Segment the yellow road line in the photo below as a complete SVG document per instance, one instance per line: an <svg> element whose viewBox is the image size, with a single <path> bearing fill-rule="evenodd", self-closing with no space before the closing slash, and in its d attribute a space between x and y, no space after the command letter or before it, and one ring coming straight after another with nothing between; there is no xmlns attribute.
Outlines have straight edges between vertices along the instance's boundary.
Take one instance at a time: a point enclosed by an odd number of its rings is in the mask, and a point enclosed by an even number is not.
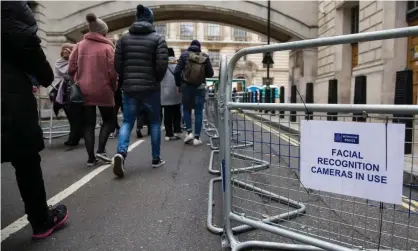
<svg viewBox="0 0 418 251"><path fill-rule="evenodd" d="M411 209L411 211L416 212L417 212L417 209L414 207L417 207L418 209L418 202L414 200L410 200L408 197L404 196L403 197L403 201L405 201L401 205L407 209Z"/></svg>
<svg viewBox="0 0 418 251"><path fill-rule="evenodd" d="M273 129L271 126L267 126L255 120L248 116L245 116L245 118L249 120L255 124L256 125L268 131L269 131L275 135L288 142L292 145L294 146L298 146L300 145L298 141L286 135L285 134ZM239 115L244 118L244 115L240 114Z"/></svg>

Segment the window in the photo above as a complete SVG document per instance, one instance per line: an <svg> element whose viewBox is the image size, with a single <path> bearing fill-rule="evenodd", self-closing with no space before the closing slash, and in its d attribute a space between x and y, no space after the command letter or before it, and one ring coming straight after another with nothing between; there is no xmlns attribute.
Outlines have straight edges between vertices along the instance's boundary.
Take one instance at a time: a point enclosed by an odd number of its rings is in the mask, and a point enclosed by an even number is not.
<svg viewBox="0 0 418 251"><path fill-rule="evenodd" d="M408 11L414 10L414 9L418 8L418 1L408 1Z"/></svg>
<svg viewBox="0 0 418 251"><path fill-rule="evenodd" d="M217 24L207 24L207 40L215 41L219 41L221 36L221 26Z"/></svg>
<svg viewBox="0 0 418 251"><path fill-rule="evenodd" d="M211 62L214 67L219 67L220 61L220 51L218 50L209 50L208 53L209 57Z"/></svg>
<svg viewBox="0 0 418 251"><path fill-rule="evenodd" d="M268 64L268 62L270 62L269 67L269 68L273 68L274 60L273 61L274 53L272 52L264 52L263 55L263 68L267 68ZM266 63L265 61L266 59ZM268 55L269 54L271 55Z"/></svg>
<svg viewBox="0 0 418 251"><path fill-rule="evenodd" d="M407 21L410 22L416 20L417 20L418 16L418 1L408 1L407 16Z"/></svg>
<svg viewBox="0 0 418 251"><path fill-rule="evenodd" d="M247 55L246 55L242 57L241 56L240 61L247 61ZM236 53L242 49L236 49L235 53L236 51Z"/></svg>
<svg viewBox="0 0 418 251"><path fill-rule="evenodd" d="M274 78L269 78L269 82L267 77L263 77L262 80L263 85L267 85L268 82L271 86L272 85L274 84Z"/></svg>
<svg viewBox="0 0 418 251"><path fill-rule="evenodd" d="M155 27L156 33L160 34L164 36L168 35L166 33L166 24L156 24Z"/></svg>
<svg viewBox="0 0 418 251"><path fill-rule="evenodd" d="M350 9L351 13L351 34L359 33L359 7L358 5ZM353 43L352 45L351 43L352 55L352 69L358 66L358 43Z"/></svg>
<svg viewBox="0 0 418 251"><path fill-rule="evenodd" d="M180 39L185 40L192 40L194 37L194 24L192 23L182 23L180 26Z"/></svg>
<svg viewBox="0 0 418 251"><path fill-rule="evenodd" d="M247 39L247 31L242 29L236 28L234 28L233 31L233 36L235 41L246 41Z"/></svg>

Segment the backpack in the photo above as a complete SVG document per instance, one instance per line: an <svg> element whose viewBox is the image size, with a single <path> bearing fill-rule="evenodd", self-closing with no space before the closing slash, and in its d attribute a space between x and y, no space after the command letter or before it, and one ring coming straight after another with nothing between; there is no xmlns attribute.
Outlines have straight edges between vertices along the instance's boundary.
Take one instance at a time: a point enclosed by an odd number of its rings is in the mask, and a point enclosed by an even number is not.
<svg viewBox="0 0 418 251"><path fill-rule="evenodd" d="M185 67L183 71L183 80L188 84L190 84L195 86L199 86L203 83L205 82L206 74L206 60L209 58L202 53L203 52L197 53L188 51L188 56Z"/></svg>

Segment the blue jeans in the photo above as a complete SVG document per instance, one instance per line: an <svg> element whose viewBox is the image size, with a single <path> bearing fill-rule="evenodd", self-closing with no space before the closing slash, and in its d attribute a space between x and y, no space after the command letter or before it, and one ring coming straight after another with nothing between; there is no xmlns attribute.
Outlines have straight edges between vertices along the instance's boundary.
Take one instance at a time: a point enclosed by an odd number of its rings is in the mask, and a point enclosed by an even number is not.
<svg viewBox="0 0 418 251"><path fill-rule="evenodd" d="M191 111L194 107L195 121L195 133L194 131L195 136L200 136L202 125L203 116L203 112L205 100L205 89L199 89L193 86L184 84L182 86L182 97L183 113L184 121L186 125L186 130L188 133L192 132Z"/></svg>
<svg viewBox="0 0 418 251"><path fill-rule="evenodd" d="M128 151L129 144L131 132L134 126L137 115L137 109L146 109L148 113L148 117L150 121L152 155L153 159L159 158L160 156L161 131L160 112L161 103L160 98L160 92L155 92L142 98L134 98L123 94L123 123L120 129L119 134L118 141L117 152L122 154L126 156Z"/></svg>

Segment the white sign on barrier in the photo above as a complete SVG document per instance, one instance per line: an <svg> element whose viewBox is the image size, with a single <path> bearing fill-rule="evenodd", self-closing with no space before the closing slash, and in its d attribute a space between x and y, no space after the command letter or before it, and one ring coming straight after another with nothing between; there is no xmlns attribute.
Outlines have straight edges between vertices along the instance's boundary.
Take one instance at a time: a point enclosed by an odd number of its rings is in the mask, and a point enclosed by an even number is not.
<svg viewBox="0 0 418 251"><path fill-rule="evenodd" d="M310 120L301 122L300 141L300 174L302 184L307 188L394 204L402 204L404 153L405 124L396 124L348 122L338 122Z"/></svg>

